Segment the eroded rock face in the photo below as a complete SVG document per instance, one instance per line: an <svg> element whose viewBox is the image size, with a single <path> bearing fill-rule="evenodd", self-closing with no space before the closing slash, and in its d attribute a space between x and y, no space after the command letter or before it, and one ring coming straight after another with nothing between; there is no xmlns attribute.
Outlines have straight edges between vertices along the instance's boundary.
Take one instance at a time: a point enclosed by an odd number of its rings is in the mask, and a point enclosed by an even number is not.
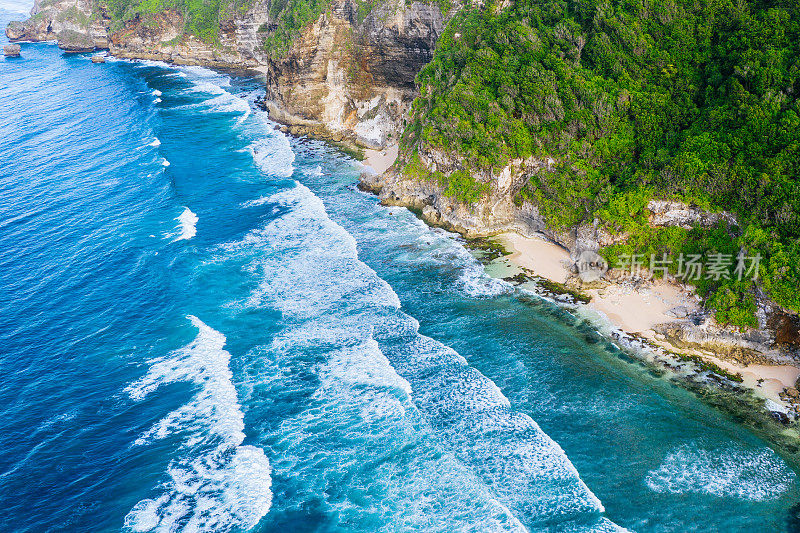
<svg viewBox="0 0 800 533"><path fill-rule="evenodd" d="M402 130L405 113L416 95L414 76L432 57L436 42L444 27L445 18L436 4L401 0L380 0L367 15L357 0L332 0L331 7L303 32L284 57L271 56L264 46L265 38L274 24L269 15L270 0L258 0L245 12L234 10L220 16L219 45L211 45L184 33L185 21L182 14L174 10L132 19L121 28L112 27L111 20L100 10L92 10L92 0L37 0L30 19L21 23L11 23L5 31L11 40L59 40L68 51L86 51L96 48L107 48L117 57L160 60L177 64L196 64L213 67L257 69L265 75L268 96L264 104L274 119L289 125L298 125L344 137L366 147L383 148L396 142Z"/></svg>
<svg viewBox="0 0 800 533"><path fill-rule="evenodd" d="M500 187L497 179L487 180L490 187L489 193L483 196L475 204L467 204L447 195L443 186L435 181L421 180L407 177L396 171L390 171L382 175L363 175L361 179L361 187L376 193L384 204L405 206L420 212L425 220L472 237L488 236L507 231L515 231L528 237L541 232L554 240L568 239L568 236L557 235L548 229L536 206L528 202L518 205L514 203L512 190L521 186L520 179L524 179L519 172L512 175L516 178L508 183L506 188ZM527 164L534 165L539 164L536 160L530 160Z"/></svg>
<svg viewBox="0 0 800 533"><path fill-rule="evenodd" d="M68 29L60 31L57 35L58 47L68 53L73 53L90 52L95 50L94 40L87 34Z"/></svg>
<svg viewBox="0 0 800 533"><path fill-rule="evenodd" d="M489 190L471 205L447 195L444 187L435 181L416 179L404 175L399 168L378 176L365 174L361 178L361 188L375 192L384 204L406 206L418 211L427 222L445 227L472 237L490 236L509 231L528 237L543 236L569 250L572 260L576 261L584 252L595 252L601 248L624 239L624 234L612 235L596 222L563 229L550 227L536 205L528 201L519 202L514 200L523 187L536 173L552 171L553 161L550 157L541 159L530 157L526 159L514 159L504 168L496 172L485 172L474 177ZM417 152L421 162L429 172L439 172L448 175L461 169L461 163L445 153L434 150L426 151L420 148Z"/></svg>
<svg viewBox="0 0 800 533"><path fill-rule="evenodd" d="M247 29L252 22L244 22L241 28L236 19L221 22L219 35L221 46L212 46L193 36L184 34L185 21L182 13L168 10L145 18L137 17L130 21L120 30L110 35L110 53L116 57L158 60L181 65L198 65L227 68L258 68L260 64L247 47L251 45L256 36L247 34Z"/></svg>
<svg viewBox="0 0 800 533"><path fill-rule="evenodd" d="M695 226L710 227L721 221L733 225L737 223L736 218L728 212L712 213L682 202L659 200L651 200L646 207L650 212L649 223L654 226L678 226L687 229L691 229Z"/></svg>
<svg viewBox="0 0 800 533"><path fill-rule="evenodd" d="M79 44L85 48L104 48L108 47L107 32L107 20L102 13L93 10L92 0L51 0L47 1L35 0L30 19L23 22L17 21L11 22L6 29L6 34L10 41L49 41L58 39L59 34L63 34L67 43L71 46ZM88 46L84 38L92 42Z"/></svg>
<svg viewBox="0 0 800 533"><path fill-rule="evenodd" d="M3 50L4 56L9 57L16 57L20 56L21 51L21 47L17 44L11 44L3 46Z"/></svg>
<svg viewBox="0 0 800 533"><path fill-rule="evenodd" d="M357 142L366 147L382 148L395 141L401 132L405 113L416 95L414 76L432 58L435 44L444 27L444 17L436 5L418 2L407 5L405 0L393 0L379 3L361 22L358 17L358 5L355 0L334 0L331 11L322 15L296 42L285 58L268 60L268 94L274 118L282 122L307 125L317 123L332 132L351 132Z"/></svg>

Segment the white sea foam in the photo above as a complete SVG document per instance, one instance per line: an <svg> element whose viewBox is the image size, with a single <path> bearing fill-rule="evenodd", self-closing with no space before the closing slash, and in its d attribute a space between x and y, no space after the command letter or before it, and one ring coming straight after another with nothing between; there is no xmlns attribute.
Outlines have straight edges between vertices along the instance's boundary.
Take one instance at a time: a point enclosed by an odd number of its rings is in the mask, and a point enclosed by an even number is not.
<svg viewBox="0 0 800 533"><path fill-rule="evenodd" d="M511 286L505 281L489 276L482 265L477 262L473 257L466 260L459 278L459 282L463 291L468 295L474 297L495 297L510 292Z"/></svg>
<svg viewBox="0 0 800 533"><path fill-rule="evenodd" d="M689 493L702 493L722 497L728 497L754 501L763 501L776 498L788 490L795 479L795 473L769 448L751 449L732 446L724 449L708 450L696 444L688 444L679 447L668 454L660 466L649 473L645 480L648 487L655 492L680 494Z"/></svg>
<svg viewBox="0 0 800 533"><path fill-rule="evenodd" d="M190 71L189 79L193 84L185 90L189 92L212 95L212 97L202 101L184 106L185 109L201 108L216 113L227 113L239 115L237 122L240 124L250 116L251 110L249 103L245 99L228 92L224 87L230 86L230 78L220 75L204 69Z"/></svg>
<svg viewBox="0 0 800 533"><path fill-rule="evenodd" d="M278 360L276 373L293 366L290 360L321 351L326 354L314 372L321 382L311 396L318 404L287 439L287 446L306 449L308 437L303 428L334 420L346 422L348 439L374 435L378 441L392 440L385 432L409 433L416 419L422 417L461 466L416 465L421 471L407 474L432 490L442 489L427 476L439 476L444 486L452 482L473 499L471 512L462 500L447 502L451 518L468 521L477 519L470 512L495 516L485 530L515 530L518 515L532 522L549 520L589 522L593 528L613 524L600 517L603 506L582 480L562 449L528 416L514 411L500 389L452 349L418 333L418 322L399 311L400 301L390 286L358 258L358 246L353 236L329 218L323 202L304 186L299 184L288 190L245 203L243 207L272 204L278 216L262 228L220 248L225 254L245 254L251 258L248 268L261 281L242 306L277 309L289 326L274 338L269 354ZM442 236L442 263L455 254L466 267L478 264L466 250L454 250L452 241ZM408 529L430 527L431 518L403 516L408 519ZM305 459L297 454L286 468L294 472ZM422 505L419 513L436 513L430 508ZM389 472L395 481L403 473ZM337 456L326 459L334 463L343 459ZM348 506L346 513L357 512ZM352 450L355 456L365 452Z"/></svg>
<svg viewBox="0 0 800 533"><path fill-rule="evenodd" d="M161 145L161 141L157 138L155 138L151 143L150 141L149 146L156 147L160 146Z"/></svg>
<svg viewBox="0 0 800 533"><path fill-rule="evenodd" d="M258 167L266 174L270 176L283 177L291 177L294 171L293 164L295 160L295 155L290 145L288 137L281 132L276 130L268 130L265 136L250 145L250 151Z"/></svg>
<svg viewBox="0 0 800 533"><path fill-rule="evenodd" d="M319 177L323 175L323 173L321 165L317 165L311 169L307 169L305 172L308 176L315 177Z"/></svg>
<svg viewBox="0 0 800 533"><path fill-rule="evenodd" d="M165 158L162 158L161 165L162 163L162 166L166 167L170 166L170 162Z"/></svg>
<svg viewBox="0 0 800 533"><path fill-rule="evenodd" d="M162 99L157 97L158 98L155 98L153 102L155 103L159 103L162 102Z"/></svg>
<svg viewBox="0 0 800 533"><path fill-rule="evenodd" d="M181 240L187 240L193 238L196 234L196 225L199 220L198 216L187 207L185 207L182 213L176 219L180 225L180 234L175 239L176 241Z"/></svg>
<svg viewBox="0 0 800 533"><path fill-rule="evenodd" d="M194 316L188 316L198 331L197 337L186 346L154 362L145 376L125 389L130 398L139 401L163 385L178 382L189 382L200 388L190 401L169 414L136 440L137 446L174 434L186 435L178 457L172 460L167 469L169 479L160 485L161 495L154 499L145 499L137 503L125 518L125 526L132 531L227 531L252 528L268 511L272 502L270 466L262 449L242 443L245 439L243 416L229 366L230 354L224 348L227 339L223 334L211 328Z"/></svg>
<svg viewBox="0 0 800 533"><path fill-rule="evenodd" d="M221 95L228 93L219 84L212 81L208 81L202 80L194 81L193 79L193 83L187 90L191 92L197 92L206 93L214 95Z"/></svg>
<svg viewBox="0 0 800 533"><path fill-rule="evenodd" d="M154 90L150 93L154 96L158 97L162 96L162 92L159 90Z"/></svg>
<svg viewBox="0 0 800 533"><path fill-rule="evenodd" d="M208 106L212 111L222 113L229 113L241 115L237 120L240 124L252 113L248 102L242 98L236 96L226 92L205 102L202 104Z"/></svg>

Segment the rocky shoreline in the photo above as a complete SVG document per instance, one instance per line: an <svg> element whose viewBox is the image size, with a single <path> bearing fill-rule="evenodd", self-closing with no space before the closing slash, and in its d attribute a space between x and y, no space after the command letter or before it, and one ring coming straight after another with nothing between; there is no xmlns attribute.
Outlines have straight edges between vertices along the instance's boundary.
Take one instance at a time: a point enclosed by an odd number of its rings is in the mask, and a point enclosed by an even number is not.
<svg viewBox="0 0 800 533"><path fill-rule="evenodd" d="M438 183L410 179L391 170L385 174L363 173L359 185L360 189L376 194L383 204L407 207L428 224L461 234L473 247L477 247L489 274L505 280L526 293L537 294L564 312L557 315L578 329L591 343L603 343L611 352L643 365L651 372L689 390L739 419L778 445L796 464L800 464L800 393L794 380L777 380L774 375L784 369L790 377L800 372L800 355L798 351L796 317L774 312L761 328L741 333L715 324L709 314L700 308L687 287L678 285L676 289L686 293L672 311L672 320L652 325L650 332L629 331L589 302L603 298L604 292L624 291L638 299L653 289L650 280L626 280L616 277L613 268L606 280L583 284L576 274L575 261L582 250L594 250L611 238L595 227L573 228L569 233L549 230L533 206L514 206L507 196L490 194L471 207L447 197ZM497 243L497 236L509 232L531 239L545 239L564 250L564 275L561 280L550 272L549 277L508 260L508 243ZM658 214L663 218L674 216L667 209ZM706 215L689 212L693 219Z"/></svg>
<svg viewBox="0 0 800 533"><path fill-rule="evenodd" d="M781 394L780 404L765 396L757 383L745 383L740 374L710 360L707 355L655 342L644 336L624 331L603 315L592 312L585 293L568 288L563 284L542 277L527 269L510 265L506 259L510 252L491 238L464 239L465 244L484 265L487 274L513 285L516 297L555 319L574 328L590 344L599 346L611 356L640 367L654 377L665 380L690 392L708 404L726 413L775 445L777 451L794 465L800 465L800 422L798 418L799 396L794 388Z"/></svg>

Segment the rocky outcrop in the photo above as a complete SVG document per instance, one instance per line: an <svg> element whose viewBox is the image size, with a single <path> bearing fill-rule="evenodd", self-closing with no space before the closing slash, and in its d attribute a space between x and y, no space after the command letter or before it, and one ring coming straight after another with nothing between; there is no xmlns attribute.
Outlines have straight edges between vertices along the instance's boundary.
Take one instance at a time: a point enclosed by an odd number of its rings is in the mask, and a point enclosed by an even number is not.
<svg viewBox="0 0 800 533"><path fill-rule="evenodd" d="M107 30L108 21L102 13L94 10L92 0L35 0L31 13L31 17L25 21L13 21L6 27L6 35L12 41L50 41L59 39L59 35L63 36L64 44L69 48L80 46L84 48L104 48L108 47ZM92 42L87 46L87 40Z"/></svg>
<svg viewBox="0 0 800 533"><path fill-rule="evenodd" d="M9 57L16 57L20 56L21 50L20 46L17 44L12 44L8 45L4 45L3 50L4 56Z"/></svg>
<svg viewBox="0 0 800 533"><path fill-rule="evenodd" d="M263 65L254 57L248 46L252 45L250 38L255 38L242 31L237 31L241 19L244 26L250 27L256 23L251 20L262 11L255 11L239 19L233 18L222 23L220 27L220 46L213 46L184 32L185 22L183 15L178 12L169 10L144 17L138 16L131 20L121 29L111 34L109 48L111 54L117 57L125 58L158 60L181 65L198 65L230 69L240 69L257 68Z"/></svg>
<svg viewBox="0 0 800 533"><path fill-rule="evenodd" d="M274 119L287 125L299 125L322 134L348 139L364 147L383 148L395 142L401 132L406 111L416 95L414 76L432 58L435 44L445 25L445 17L436 3L400 0L383 0L367 6L359 0L336 0L291 43L287 52L279 56L265 48L265 39L277 26L270 16L271 0L257 0L245 11L232 8L220 15L217 44L212 45L185 32L186 22L181 12L167 10L154 14L140 15L122 24L112 22L102 4L87 0L36 0L30 19L24 22L13 22L5 30L10 40L57 40L67 51L85 51L105 47L116 57L160 60L177 64L194 64L213 67L255 69L264 74L268 94L263 105Z"/></svg>
<svg viewBox="0 0 800 533"><path fill-rule="evenodd" d="M86 34L72 30L63 30L57 34L58 47L68 53L75 53L90 52L95 50L94 42L90 36Z"/></svg>
<svg viewBox="0 0 800 533"><path fill-rule="evenodd" d="M767 330L751 330L744 332L738 332L716 326L708 321L698 325L688 321L681 321L654 326L655 331L663 335L668 342L678 348L710 351L724 359L728 359L742 365L758 364L775 365L786 364L789 353L782 350L775 343L775 337Z"/></svg>
<svg viewBox="0 0 800 533"><path fill-rule="evenodd" d="M661 227L676 226L691 230L694 226L710 227L722 222L733 225L737 223L736 219L732 214L725 212L715 213L709 212L682 202L659 200L652 200L646 205L649 212L649 221L651 225Z"/></svg>
<svg viewBox="0 0 800 533"><path fill-rule="evenodd" d="M360 187L376 193L384 204L406 206L418 212L428 223L444 227L471 237L484 237L510 231L529 237L536 235L543 236L569 250L574 261L585 251L595 251L625 236L611 235L595 222L561 230L554 229L547 224L536 205L527 201L519 203L515 200L517 194L536 172L551 172L552 161L537 159L532 157L524 160L515 159L499 172L477 176L478 180L488 187L488 192L473 204L466 204L447 194L443 185L433 180L416 179L405 175L398 168L381 175L365 174L361 176ZM429 171L448 174L460 169L459 162L451 160L447 155L439 152L418 153L419 157Z"/></svg>
<svg viewBox="0 0 800 533"><path fill-rule="evenodd" d="M400 205L408 207L420 213L427 222L459 232L471 237L491 236L504 231L514 231L527 236L548 231L544 219L534 204L526 203L520 206L515 205L510 190L520 185L515 180L507 182L495 180L489 183L490 191L474 204L468 205L447 195L443 186L434 181L416 179L405 176L400 172L391 171L383 175L366 174L362 176L360 184L363 189L376 193L385 205ZM558 237L550 231L552 237Z"/></svg>

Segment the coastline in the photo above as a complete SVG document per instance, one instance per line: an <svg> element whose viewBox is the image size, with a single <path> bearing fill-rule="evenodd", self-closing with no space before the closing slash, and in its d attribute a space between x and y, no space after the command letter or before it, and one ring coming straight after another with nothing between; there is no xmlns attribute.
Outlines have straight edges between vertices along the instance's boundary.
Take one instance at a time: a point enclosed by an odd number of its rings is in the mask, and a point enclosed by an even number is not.
<svg viewBox="0 0 800 533"><path fill-rule="evenodd" d="M788 401L786 390L796 391L795 384L800 376L800 364L741 364L722 358L708 350L689 349L672 344L653 328L676 320L667 312L677 307L686 307L689 314L698 308L698 300L687 287L659 281L635 287L614 281L602 287L573 289L569 268L573 263L568 250L544 237L526 237L510 230L491 237L477 237L481 240L497 242L506 250L506 254L489 262L484 261L487 275L508 281L515 276L541 279L537 281L517 279L513 282L549 298L558 305L564 306L580 320L589 322L596 333L627 351L648 352L644 359L662 369L676 369L675 377L685 380L688 389L698 392L712 388L729 388L737 395L752 393L757 401L742 400L753 414L768 415L756 424L763 429L763 422L773 422L779 431L772 433L790 439L780 442L785 450L800 443L800 433L795 427L800 414L800 396L792 396L796 401ZM361 162L367 173L377 177L388 171L398 158L398 144L390 145L381 150L360 147L357 151L339 135L332 135L329 131L295 126L282 126L281 130L291 135L321 139L342 150ZM575 299L574 294L581 294L591 298L587 303ZM432 225L438 225L421 213L421 219ZM712 401L717 407L733 409ZM246 74L258 76L251 68ZM715 379L707 379L707 374L715 375ZM800 455L793 460L800 465ZM500 267L500 262L507 262L506 267ZM694 370L687 370L686 366L695 366ZM731 381L732 375L741 379ZM458 228L447 227L454 232Z"/></svg>
<svg viewBox="0 0 800 533"><path fill-rule="evenodd" d="M658 325L687 323L686 319L677 319L674 310L679 309L681 314L690 315L699 310L699 299L689 287L660 280L638 284L612 281L601 287L579 289L591 300L587 303L573 302L577 313L592 322L602 331L640 341L644 347L663 359L664 364L672 365L676 356L684 361L695 360L703 367L722 370L722 378L735 377L735 385L752 392L762 401L765 410L780 422L787 424L793 417L789 417L796 409L796 403L789 401L796 394L795 384L800 374L800 366L787 360L784 364L742 363L728 359L710 350L676 345L656 330ZM570 256L567 250L543 238L525 237L515 233L505 233L497 236L494 240L506 248L508 254L487 264L486 271L491 276L506 279L523 274L570 286ZM788 416L785 421L777 412Z"/></svg>
<svg viewBox="0 0 800 533"><path fill-rule="evenodd" d="M462 235L484 265L487 274L539 295L566 309L577 321L576 325L582 330L581 322L589 324L587 336L599 336L646 364L650 369L705 397L719 393L727 398L708 401L739 417L743 416L781 444L783 449L794 456L800 443L800 394L796 387L800 372L800 363L759 339L754 342L742 335L730 335L723 328L699 326L692 320L705 314L692 287L675 282L620 279L612 269L606 280L585 285L571 272L574 262L568 249L543 235L526 236L508 227L474 236L467 230L448 223L436 208L420 207L414 193L386 194L380 179L395 161L385 153L367 149L360 187L377 195L384 204L410 207L427 224L444 228ZM800 464L800 455L794 461Z"/></svg>

